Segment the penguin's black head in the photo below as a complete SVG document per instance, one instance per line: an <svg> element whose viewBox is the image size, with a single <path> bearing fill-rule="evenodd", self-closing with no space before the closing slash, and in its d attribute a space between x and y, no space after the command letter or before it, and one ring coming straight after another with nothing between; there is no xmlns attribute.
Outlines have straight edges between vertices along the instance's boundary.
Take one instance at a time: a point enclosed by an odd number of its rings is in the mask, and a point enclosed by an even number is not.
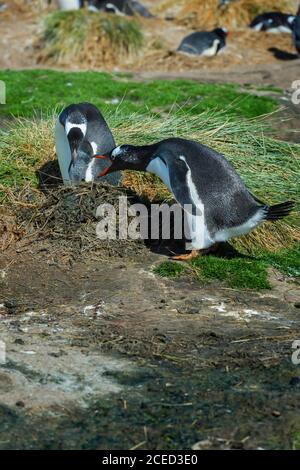
<svg viewBox="0 0 300 470"><path fill-rule="evenodd" d="M229 35L229 31L225 28L217 28L212 31L220 37L220 38L224 39Z"/></svg>
<svg viewBox="0 0 300 470"><path fill-rule="evenodd" d="M73 126L70 130L67 135L68 140L71 152L71 159L74 163L77 157L78 149L81 143L84 139L84 135L80 127Z"/></svg>
<svg viewBox="0 0 300 470"><path fill-rule="evenodd" d="M109 154L105 155L96 155L95 158L100 158L107 159L110 164L99 176L104 176L105 174L128 169L140 171L144 171L149 163L149 159L143 151L141 147L137 147L129 145L124 145L114 148Z"/></svg>

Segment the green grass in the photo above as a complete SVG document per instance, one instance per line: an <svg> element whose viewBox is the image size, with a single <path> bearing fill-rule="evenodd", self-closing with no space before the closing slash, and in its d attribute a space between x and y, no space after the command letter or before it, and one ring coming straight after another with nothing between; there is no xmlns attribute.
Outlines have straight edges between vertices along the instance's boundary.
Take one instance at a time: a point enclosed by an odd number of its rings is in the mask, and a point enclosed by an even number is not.
<svg viewBox="0 0 300 470"><path fill-rule="evenodd" d="M279 252L274 253L270 252L265 252L261 253L260 258L268 264L273 267L290 276L300 277L300 243L291 250L287 249Z"/></svg>
<svg viewBox="0 0 300 470"><path fill-rule="evenodd" d="M292 446L293 450L298 450L299 452L300 448L300 431L299 431L295 433L292 440Z"/></svg>
<svg viewBox="0 0 300 470"><path fill-rule="evenodd" d="M262 289L270 289L271 287L268 277L268 268L274 267L280 271L291 276L300 277L300 243L292 249L282 250L276 253L265 251L258 254L255 259L243 257L236 257L229 259L210 255L199 257L189 262L182 264L176 262L168 261L162 263L154 269L155 273L162 277L175 278L184 275L191 276L200 281L206 281L217 280L223 282L228 286L232 288L261 290Z"/></svg>
<svg viewBox="0 0 300 470"><path fill-rule="evenodd" d="M211 110L222 112L225 116L251 118L272 112L277 108L277 102L271 98L254 96L252 93L240 92L238 85L224 84L220 85L199 83L194 81L180 80L169 81L165 80L155 80L147 82L136 82L127 75L92 72L62 72L50 70L25 70L23 71L0 71L0 79L6 83L7 93L7 105L0 105L0 115L8 117L12 115L17 116L30 117L43 114L56 109L60 109L73 102L89 101L98 106L105 115L112 110L121 111L124 117L136 112L143 114L168 112L173 109L180 111L183 107L185 114L196 115L204 111Z"/></svg>
<svg viewBox="0 0 300 470"><path fill-rule="evenodd" d="M157 267L153 269L154 272L162 277L165 277L174 278L178 277L186 271L184 265L178 263L167 261L162 263Z"/></svg>

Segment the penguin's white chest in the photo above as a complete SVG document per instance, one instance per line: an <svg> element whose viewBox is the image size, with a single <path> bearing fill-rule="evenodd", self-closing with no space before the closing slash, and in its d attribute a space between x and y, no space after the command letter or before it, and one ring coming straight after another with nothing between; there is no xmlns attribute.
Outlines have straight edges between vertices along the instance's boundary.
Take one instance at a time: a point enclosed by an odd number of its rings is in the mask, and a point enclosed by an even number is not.
<svg viewBox="0 0 300 470"><path fill-rule="evenodd" d="M205 208L195 184L192 177L192 173L184 155L181 155L179 158L184 161L186 165L188 170L186 176L186 181L182 183L188 186L191 199L197 210L196 214L194 215L189 212L186 212L188 224L189 232L189 237L191 240L191 247L188 243L186 247L188 249L204 249L212 245L213 241L207 227L205 219Z"/></svg>
<svg viewBox="0 0 300 470"><path fill-rule="evenodd" d="M56 151L59 165L62 177L65 185L70 184L69 168L71 161L71 153L69 143L64 128L57 119L55 130L55 137Z"/></svg>
<svg viewBox="0 0 300 470"><path fill-rule="evenodd" d="M211 47L204 50L201 55L209 57L212 57L216 55L218 47L220 43L220 40L216 39L215 39Z"/></svg>

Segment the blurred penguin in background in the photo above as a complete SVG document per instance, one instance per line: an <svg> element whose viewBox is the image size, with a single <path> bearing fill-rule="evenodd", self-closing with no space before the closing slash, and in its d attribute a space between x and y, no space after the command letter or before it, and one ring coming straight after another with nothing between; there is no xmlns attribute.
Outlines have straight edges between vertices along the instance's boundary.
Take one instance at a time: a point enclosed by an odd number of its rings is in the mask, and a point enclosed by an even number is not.
<svg viewBox="0 0 300 470"><path fill-rule="evenodd" d="M293 23L293 29L292 33L293 37L293 42L299 56L300 54L300 5L299 3L297 14L295 19Z"/></svg>
<svg viewBox="0 0 300 470"><path fill-rule="evenodd" d="M150 18L154 16L149 12L147 8L142 5L141 3L136 0L109 0L111 1L103 0L89 0L88 7L89 11L98 12L104 12L113 13L119 15L124 15L133 16L134 14L138 14L144 17Z"/></svg>
<svg viewBox="0 0 300 470"><path fill-rule="evenodd" d="M76 10L82 8L84 5L84 0L57 0L57 3L60 10Z"/></svg>

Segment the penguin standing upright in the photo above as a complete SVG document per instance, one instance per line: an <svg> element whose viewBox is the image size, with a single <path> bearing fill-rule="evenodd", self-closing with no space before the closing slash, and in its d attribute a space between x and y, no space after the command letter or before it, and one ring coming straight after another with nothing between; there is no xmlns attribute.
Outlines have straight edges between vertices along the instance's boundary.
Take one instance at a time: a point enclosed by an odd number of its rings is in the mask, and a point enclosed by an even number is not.
<svg viewBox="0 0 300 470"><path fill-rule="evenodd" d="M97 161L92 157L96 154L110 152L116 145L112 134L105 120L99 110L93 105L89 103L70 104L61 112L58 118L55 129L55 134L56 150L59 164L64 184L70 184L82 181L92 181L96 180L104 165L102 161ZM106 179L108 183L116 185L120 183L120 173L114 175L108 175Z"/></svg>
<svg viewBox="0 0 300 470"><path fill-rule="evenodd" d="M208 56L209 57L215 56L220 50L226 46L226 38L228 34L227 29L223 28L217 28L210 32L201 31L193 33L185 37L180 44L177 51L187 54Z"/></svg>
<svg viewBox="0 0 300 470"><path fill-rule="evenodd" d="M271 206L264 205L251 194L235 170L223 155L208 147L197 142L178 138L170 138L152 145L138 147L127 145L123 145L114 149L110 154L97 157L108 159L110 163L103 174L126 169L151 172L159 176L173 194L176 200L186 212L191 238L191 253L174 257L176 259L183 260L195 257L201 252L206 252L220 242L224 242L234 237L248 233L266 220L274 221L288 215L294 205L293 201L289 201Z"/></svg>

